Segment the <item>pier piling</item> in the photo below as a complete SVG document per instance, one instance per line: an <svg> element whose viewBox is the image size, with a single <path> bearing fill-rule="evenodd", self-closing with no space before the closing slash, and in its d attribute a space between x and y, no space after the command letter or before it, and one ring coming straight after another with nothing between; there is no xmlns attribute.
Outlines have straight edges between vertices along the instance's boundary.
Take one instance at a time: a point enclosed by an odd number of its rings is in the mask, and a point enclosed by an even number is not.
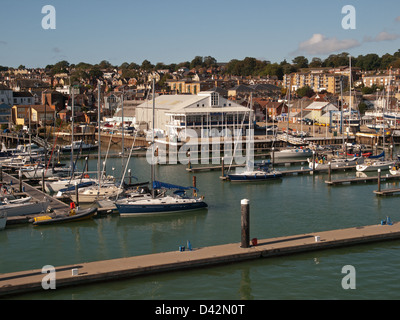
<svg viewBox="0 0 400 320"><path fill-rule="evenodd" d="M381 169L378 169L378 192L382 191L381 190Z"/></svg>
<svg viewBox="0 0 400 320"><path fill-rule="evenodd" d="M18 171L19 181L19 192L22 192L22 171L20 170Z"/></svg>
<svg viewBox="0 0 400 320"><path fill-rule="evenodd" d="M249 200L247 199L242 199L241 202L241 248L249 248L250 244L250 229L249 231L250 225L250 219L249 204Z"/></svg>

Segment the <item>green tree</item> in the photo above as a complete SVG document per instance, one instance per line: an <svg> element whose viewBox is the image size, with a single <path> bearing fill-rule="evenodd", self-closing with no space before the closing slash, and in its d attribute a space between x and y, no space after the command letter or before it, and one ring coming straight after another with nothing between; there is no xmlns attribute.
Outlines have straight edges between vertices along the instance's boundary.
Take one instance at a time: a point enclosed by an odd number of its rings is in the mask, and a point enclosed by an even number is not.
<svg viewBox="0 0 400 320"><path fill-rule="evenodd" d="M68 73L69 62L65 60L63 60L58 62L52 67L51 71L53 74L62 73Z"/></svg>
<svg viewBox="0 0 400 320"><path fill-rule="evenodd" d="M153 69L154 68L154 64L153 66L150 61L146 60L144 60L141 65L141 69L147 71L149 71Z"/></svg>
<svg viewBox="0 0 400 320"><path fill-rule="evenodd" d="M308 68L308 59L303 56L297 56L299 57L295 57L292 61L294 65L294 67L298 70L302 68Z"/></svg>
<svg viewBox="0 0 400 320"><path fill-rule="evenodd" d="M323 66L323 62L320 58L314 57L310 63L309 62L309 67L312 68L319 68Z"/></svg>
<svg viewBox="0 0 400 320"><path fill-rule="evenodd" d="M203 57L199 56L197 56L191 61L190 66L191 69L201 67L203 66Z"/></svg>
<svg viewBox="0 0 400 320"><path fill-rule="evenodd" d="M306 97L311 97L315 94L313 90L309 86L305 86L296 90L297 95L302 98L303 97L308 96Z"/></svg>

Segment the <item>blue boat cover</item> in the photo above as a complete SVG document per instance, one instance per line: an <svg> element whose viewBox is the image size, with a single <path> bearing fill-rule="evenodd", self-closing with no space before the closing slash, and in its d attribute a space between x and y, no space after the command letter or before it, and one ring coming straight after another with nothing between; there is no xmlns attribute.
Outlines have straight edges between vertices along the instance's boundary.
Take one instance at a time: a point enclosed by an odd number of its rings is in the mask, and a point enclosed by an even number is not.
<svg viewBox="0 0 400 320"><path fill-rule="evenodd" d="M367 158L374 159L380 158L385 156L385 152L384 151L380 154L375 156L370 156Z"/></svg>
<svg viewBox="0 0 400 320"><path fill-rule="evenodd" d="M186 190L193 189L197 190L196 188L192 187L185 187L171 184L158 181L153 181L153 189L161 189L159 188L173 189Z"/></svg>

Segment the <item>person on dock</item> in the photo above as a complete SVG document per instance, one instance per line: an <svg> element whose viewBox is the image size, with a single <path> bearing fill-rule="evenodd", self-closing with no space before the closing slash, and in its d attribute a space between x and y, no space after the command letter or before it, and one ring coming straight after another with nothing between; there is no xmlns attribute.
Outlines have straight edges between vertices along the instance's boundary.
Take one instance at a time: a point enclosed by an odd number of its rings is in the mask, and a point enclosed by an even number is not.
<svg viewBox="0 0 400 320"><path fill-rule="evenodd" d="M72 202L71 201L70 206L69 216L74 216L76 213L76 207L74 202Z"/></svg>

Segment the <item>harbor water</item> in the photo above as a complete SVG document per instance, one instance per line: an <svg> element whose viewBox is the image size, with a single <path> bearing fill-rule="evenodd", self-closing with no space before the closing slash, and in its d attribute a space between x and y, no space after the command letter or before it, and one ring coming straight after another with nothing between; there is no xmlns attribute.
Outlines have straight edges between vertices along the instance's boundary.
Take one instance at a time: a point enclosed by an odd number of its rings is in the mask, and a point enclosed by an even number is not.
<svg viewBox="0 0 400 320"><path fill-rule="evenodd" d="M388 216L394 221L400 221L399 196L379 198L372 192L378 188L375 183L348 185L331 187L325 184L328 177L327 173L311 175L288 176L280 180L254 183L233 183L220 180L221 171L187 173L185 165L160 165L155 168L158 180L190 187L195 174L200 195L204 195L209 206L208 210L141 217L123 218L116 214L81 222L43 227L29 225L11 226L0 232L0 246L2 250L0 261L0 273L39 269L46 265L58 266L177 250L189 241L193 248L240 242L240 199L250 199L250 237L260 239L377 224ZM164 299L168 300L203 299L244 299L248 300L273 299L400 299L400 275L398 268L400 241L384 242L252 261L207 268L153 275L125 280L37 292L13 297L13 299ZM150 167L143 156L130 159L129 167L134 177L132 183L150 180ZM341 269L348 265L354 266L356 273L356 289L346 289L342 288L342 280L346 275ZM107 173L122 177L123 167L121 158L110 158L107 162ZM355 176L355 171L332 173L332 179ZM89 171L96 171L97 159L89 160ZM399 182L382 183L382 188L397 187ZM82 160L77 166L84 168Z"/></svg>

